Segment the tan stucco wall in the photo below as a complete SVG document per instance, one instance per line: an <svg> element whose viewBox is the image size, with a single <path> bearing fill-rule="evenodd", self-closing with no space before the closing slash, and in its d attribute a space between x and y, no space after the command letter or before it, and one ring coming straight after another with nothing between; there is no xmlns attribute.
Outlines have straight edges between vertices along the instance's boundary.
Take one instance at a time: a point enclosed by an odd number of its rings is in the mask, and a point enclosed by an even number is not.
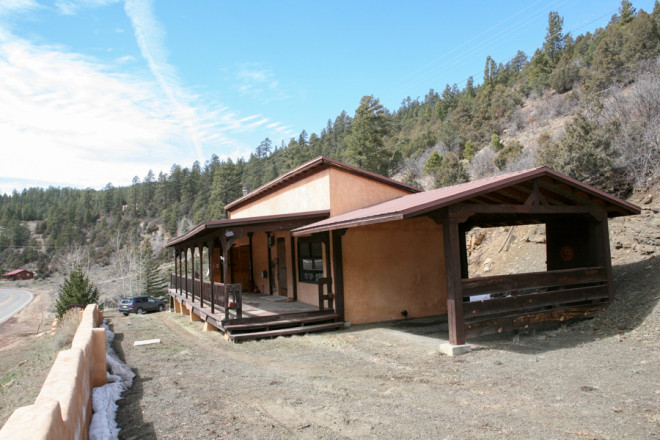
<svg viewBox="0 0 660 440"><path fill-rule="evenodd" d="M107 382L106 367L106 346L105 329L96 328L102 320L102 315L95 304L87 306L83 313L82 320L74 336L71 349L62 351L58 355L34 404L17 409L11 416L0 431L0 439L20 440L25 439L87 439L89 426L92 416L92 388L103 385Z"/></svg>
<svg viewBox="0 0 660 440"><path fill-rule="evenodd" d="M363 323L387 320L402 319L401 310L407 310L410 318L444 314L447 312L442 227L426 217L372 225L349 229L343 239L342 245L343 255L345 319L353 323Z"/></svg>
<svg viewBox="0 0 660 440"><path fill-rule="evenodd" d="M282 214L326 210L330 209L329 181L330 177L330 170L326 169L291 184L273 193L258 199L246 205L233 209L230 213L230 218L235 219L260 216L278 215Z"/></svg>
<svg viewBox="0 0 660 440"><path fill-rule="evenodd" d="M339 169L330 168L330 204L331 216L337 215L386 201L404 195L410 194L410 192L376 181L347 172Z"/></svg>

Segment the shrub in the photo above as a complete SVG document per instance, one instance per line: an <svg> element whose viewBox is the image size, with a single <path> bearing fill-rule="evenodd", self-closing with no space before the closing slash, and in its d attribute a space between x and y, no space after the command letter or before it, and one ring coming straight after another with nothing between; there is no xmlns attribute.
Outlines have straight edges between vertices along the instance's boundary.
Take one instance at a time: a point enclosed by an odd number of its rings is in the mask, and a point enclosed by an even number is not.
<svg viewBox="0 0 660 440"><path fill-rule="evenodd" d="M457 155L449 151L445 156L435 173L435 186L438 188L457 184L467 182L469 181L469 177L463 165Z"/></svg>
<svg viewBox="0 0 660 440"><path fill-rule="evenodd" d="M64 279L59 289L58 297L56 301L57 318L60 319L64 316L69 306L77 305L84 308L87 304L97 303L99 298L99 293L97 287L92 283L79 265Z"/></svg>
<svg viewBox="0 0 660 440"><path fill-rule="evenodd" d="M543 165L568 175L578 180L603 188L613 175L616 151L612 144L613 129L611 125L602 126L596 120L590 120L580 113L572 122L567 125L565 134L558 142L548 143L539 148L538 157L539 165Z"/></svg>

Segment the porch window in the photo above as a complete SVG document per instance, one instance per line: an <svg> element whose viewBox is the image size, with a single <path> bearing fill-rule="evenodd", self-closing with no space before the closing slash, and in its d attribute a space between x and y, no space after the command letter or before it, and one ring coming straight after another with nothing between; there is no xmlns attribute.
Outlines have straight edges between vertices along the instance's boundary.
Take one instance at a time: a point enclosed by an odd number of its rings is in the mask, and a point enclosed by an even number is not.
<svg viewBox="0 0 660 440"><path fill-rule="evenodd" d="M310 239L300 239L298 242L298 255L299 277L299 281L310 283L317 283L319 278L323 277L323 266L322 241Z"/></svg>

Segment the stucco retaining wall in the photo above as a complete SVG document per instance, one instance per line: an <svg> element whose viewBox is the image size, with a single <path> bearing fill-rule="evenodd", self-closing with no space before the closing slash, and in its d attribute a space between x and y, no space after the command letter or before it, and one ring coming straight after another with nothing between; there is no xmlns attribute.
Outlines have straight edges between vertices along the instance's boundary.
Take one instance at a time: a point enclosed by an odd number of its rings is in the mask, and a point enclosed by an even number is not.
<svg viewBox="0 0 660 440"><path fill-rule="evenodd" d="M102 323L103 317L96 304L90 304L81 312L82 319L74 337L71 349L60 351L34 404L16 409L0 431L0 440L45 439L79 439L84 440L88 438L88 429L92 416L92 388L107 384L106 365L106 342L105 329L97 327Z"/></svg>

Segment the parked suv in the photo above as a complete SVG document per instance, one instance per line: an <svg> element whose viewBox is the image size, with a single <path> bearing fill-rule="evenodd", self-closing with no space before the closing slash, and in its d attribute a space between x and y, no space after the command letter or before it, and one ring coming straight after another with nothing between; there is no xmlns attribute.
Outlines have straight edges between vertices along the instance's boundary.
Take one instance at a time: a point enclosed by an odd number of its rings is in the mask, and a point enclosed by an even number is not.
<svg viewBox="0 0 660 440"><path fill-rule="evenodd" d="M150 296L139 296L135 297L122 298L118 311L123 313L126 317L130 313L134 313L141 314L152 311L164 311L164 302L161 300L157 300Z"/></svg>

